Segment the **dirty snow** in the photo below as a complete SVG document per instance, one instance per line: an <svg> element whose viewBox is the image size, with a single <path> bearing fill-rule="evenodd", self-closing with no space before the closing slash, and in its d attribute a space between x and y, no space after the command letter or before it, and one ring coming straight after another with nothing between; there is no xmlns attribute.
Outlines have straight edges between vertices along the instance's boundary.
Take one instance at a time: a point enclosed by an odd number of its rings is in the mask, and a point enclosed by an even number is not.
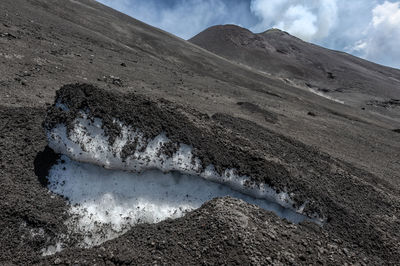
<svg viewBox="0 0 400 266"><path fill-rule="evenodd" d="M48 179L50 183L49 188L52 192L66 197L71 204L70 211L73 217L66 224L74 231L81 233L85 236L82 246L93 246L118 236L122 234L134 225L140 223L156 223L169 218L177 218L182 216L187 212L198 208L205 202L217 197L231 196L259 206L293 222L297 223L303 221L306 217L289 209L267 200L255 198L232 189L230 187L191 175L183 174L176 172L164 173L158 170L149 170L140 174L118 170L109 170L92 164L76 162L63 155L58 164L54 165L50 171Z"/></svg>
<svg viewBox="0 0 400 266"><path fill-rule="evenodd" d="M192 147L181 143L177 151L171 157L163 153L163 145L171 141L163 131L153 139L145 139L142 132L114 119L115 124L120 127L121 133L111 145L104 131L101 118L89 119L87 113L81 112L80 117L75 119L73 128L67 133L67 125L59 124L47 132L49 145L54 151L64 155L59 163L53 166L48 176L50 190L67 198L71 204L70 212L74 218L67 222L72 230L82 233L85 237L82 246L92 246L116 237L138 223L154 223L170 218L181 217L187 212L200 207L203 203L216 197L229 196L239 198L271 211L288 220L297 223L309 218L301 214L304 206L294 210L291 195L283 191L278 193L266 184L255 184L250 177L238 175L235 169L226 169L220 176L212 164L202 169L200 160L192 155ZM132 151L125 159L121 155L125 146L137 142L136 150ZM68 112L68 106L58 102L58 107L62 110Z"/></svg>

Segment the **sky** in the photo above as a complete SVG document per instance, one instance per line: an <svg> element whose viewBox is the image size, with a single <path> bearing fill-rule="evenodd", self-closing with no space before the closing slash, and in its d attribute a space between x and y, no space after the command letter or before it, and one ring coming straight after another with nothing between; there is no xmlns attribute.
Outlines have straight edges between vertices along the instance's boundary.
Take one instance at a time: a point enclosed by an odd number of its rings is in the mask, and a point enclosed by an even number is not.
<svg viewBox="0 0 400 266"><path fill-rule="evenodd" d="M344 51L377 63L393 67L400 68L400 1L389 0L97 0L100 2L146 23L176 35L187 40L210 26L224 24L235 24L248 29L255 33L262 32L270 28L278 28L304 40L332 49Z"/></svg>

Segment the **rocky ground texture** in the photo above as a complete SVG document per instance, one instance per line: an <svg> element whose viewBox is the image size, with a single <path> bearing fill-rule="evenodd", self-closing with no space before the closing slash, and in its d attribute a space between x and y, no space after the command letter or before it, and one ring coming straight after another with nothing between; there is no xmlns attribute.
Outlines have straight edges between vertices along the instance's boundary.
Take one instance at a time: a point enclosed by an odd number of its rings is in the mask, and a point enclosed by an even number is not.
<svg viewBox="0 0 400 266"><path fill-rule="evenodd" d="M368 63L362 66L369 70L371 82L358 83L357 94L348 93L343 104L320 96L276 73L280 69L272 69L270 73L222 57L181 39L142 23L90 0L53 2L48 0L5 0L0 3L0 149L0 264L110 264L311 264L397 264L400 259L400 190L400 140L397 102L400 93L389 86L380 100L375 97L386 84L382 79L396 79L399 71ZM57 92L71 103L97 109L99 117L115 116L129 123L139 123L147 134L158 134L161 128L173 138L193 146L204 161L223 167L233 167L278 189L286 189L295 193L298 204L308 200L310 209L326 219L323 227L312 223L292 224L265 210L233 198L217 198L179 219L136 226L123 235L93 248L84 249L76 246L80 238L71 233L64 223L69 217L67 200L50 192L46 186L47 169L59 158L48 148L44 125L53 119L60 119L53 106ZM341 75L326 68L335 78L333 84L352 84L350 75ZM274 34L271 42L299 42L289 35ZM302 77L308 83L322 88L322 77ZM302 42L298 49L316 49L322 54L325 49ZM62 239L63 251L47 256L54 250ZM274 50L274 56L287 55ZM326 51L327 60L334 55ZM297 57L292 50L289 56Z"/></svg>

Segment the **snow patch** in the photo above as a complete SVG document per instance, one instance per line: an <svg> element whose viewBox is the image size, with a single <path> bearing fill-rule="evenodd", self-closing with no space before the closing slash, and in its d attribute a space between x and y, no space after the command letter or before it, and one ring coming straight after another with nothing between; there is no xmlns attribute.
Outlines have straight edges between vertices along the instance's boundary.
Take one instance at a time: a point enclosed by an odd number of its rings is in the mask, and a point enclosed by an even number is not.
<svg viewBox="0 0 400 266"><path fill-rule="evenodd" d="M77 161L91 163L102 166L108 169L113 169L130 171L135 172L142 172L146 170L157 169L163 172L178 171L184 174L197 175L208 180L227 185L234 189L238 190L257 198L265 198L288 208L292 208L293 202L287 193L283 191L278 193L266 184L256 184L250 181L250 177L237 175L235 169L226 169L221 176L215 170L213 165L210 165L203 170L199 159L194 157L192 153L192 147L181 143L178 150L170 157L163 153L163 145L171 142L163 132L153 139L146 140L140 131L124 125L119 121L114 121L121 129L121 134L115 140L113 144L109 144L109 139L106 135L102 127L102 121L98 117L92 120L88 119L86 114L82 112L80 118L75 119L74 126L68 134L66 125L60 124L56 126L47 132L50 147L56 152L67 155L71 158ZM124 148L132 143L136 143L136 148L125 158L121 155Z"/></svg>
<svg viewBox="0 0 400 266"><path fill-rule="evenodd" d="M217 197L231 196L259 206L293 222L298 223L307 219L305 216L283 207L276 203L263 199L258 199L242 193L224 185L191 175L176 172L164 173L158 170L149 170L140 174L118 170L109 170L92 164L76 162L64 155L57 164L53 166L49 173L49 189L53 192L66 197L71 204L70 213L73 217L66 222L70 229L83 235L84 239L82 246L87 247L94 246L123 234L133 226L142 223L156 223L169 218L177 218L182 216L187 212L198 208L205 202Z"/></svg>
<svg viewBox="0 0 400 266"><path fill-rule="evenodd" d="M162 133L151 140L145 140L141 132L124 125L120 122L116 120L113 122L121 128L121 134L115 140L113 144L109 144L109 138L105 134L101 119L95 118L92 122L85 113L81 113L82 117L75 120L74 127L68 136L66 125L59 124L48 132L49 146L56 152L67 155L77 161L93 163L109 169L121 169L136 172L140 172L150 169L159 169L163 171L170 171L175 170L190 174L198 172L200 168L200 161L192 157L191 147L182 143L173 157L169 157L162 153L163 145L171 141ZM124 148L133 143L137 143L135 149L127 158L123 158L122 153Z"/></svg>
<svg viewBox="0 0 400 266"><path fill-rule="evenodd" d="M57 253L62 251L63 250L61 242L57 242L55 245L51 245L47 247L42 249L41 252L42 252L42 256L48 256L53 255Z"/></svg>
<svg viewBox="0 0 400 266"><path fill-rule="evenodd" d="M133 226L140 223L154 223L170 218L181 217L187 212L200 207L203 203L216 197L229 196L239 198L274 212L281 217L296 223L306 220L311 220L317 223L322 223L317 219L311 219L301 214L305 205L295 210L291 195L283 191L278 193L266 184L252 182L250 176L240 176L235 169L227 169L220 175L212 164L203 168L200 160L193 155L191 146L181 143L177 144L177 152L168 156L164 151L165 144L171 144L171 140L162 132L152 139L145 138L142 132L115 119L114 126L119 127L120 133L112 143L103 128L102 120L98 118L89 118L87 113L82 111L74 121L68 132L65 124L59 124L47 131L49 145L54 151L63 155L58 164L54 165L49 173L49 190L65 197L71 202L70 212L73 218L66 222L72 231L81 233L85 238L82 245L90 247L121 235ZM58 101L56 106L65 112L69 112L68 106Z"/></svg>
<svg viewBox="0 0 400 266"><path fill-rule="evenodd" d="M332 97L321 92L317 90L310 88L309 87L309 91L320 96L333 101L343 104L345 104L345 102Z"/></svg>

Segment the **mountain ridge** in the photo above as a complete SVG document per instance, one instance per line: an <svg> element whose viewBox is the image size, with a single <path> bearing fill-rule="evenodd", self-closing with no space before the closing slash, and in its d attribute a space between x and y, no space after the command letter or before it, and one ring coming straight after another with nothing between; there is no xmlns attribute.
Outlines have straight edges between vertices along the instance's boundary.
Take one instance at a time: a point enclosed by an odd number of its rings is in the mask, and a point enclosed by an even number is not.
<svg viewBox="0 0 400 266"><path fill-rule="evenodd" d="M231 60L288 80L294 84L310 90L331 95L331 96L351 105L361 108L368 108L374 100L383 102L388 100L400 98L400 70L376 64L343 52L327 49L304 41L278 29L271 29L264 32L255 34L248 30L234 25L218 25L207 29L190 39L189 41L212 52ZM395 110L381 110L376 111L399 119L399 112Z"/></svg>

